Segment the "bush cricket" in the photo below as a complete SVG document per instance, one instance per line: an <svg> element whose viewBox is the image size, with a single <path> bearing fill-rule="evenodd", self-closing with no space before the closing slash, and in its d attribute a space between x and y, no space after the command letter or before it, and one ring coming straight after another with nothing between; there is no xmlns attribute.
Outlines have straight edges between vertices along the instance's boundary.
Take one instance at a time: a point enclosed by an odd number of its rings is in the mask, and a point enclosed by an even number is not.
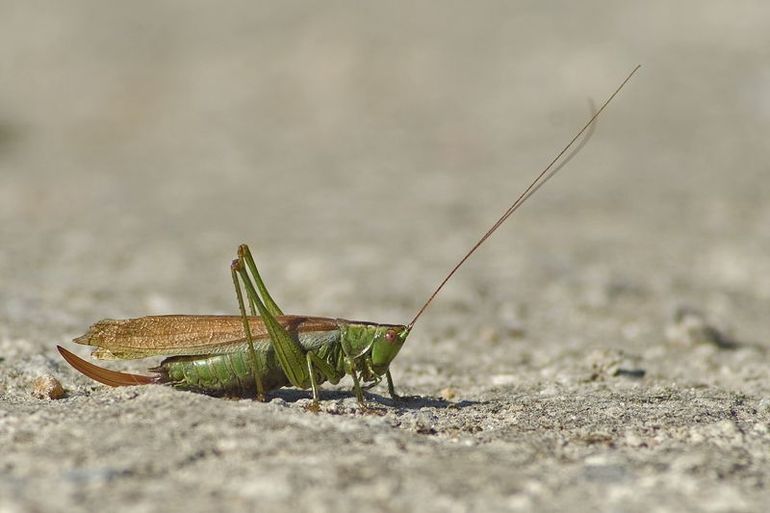
<svg viewBox="0 0 770 513"><path fill-rule="evenodd" d="M99 359L134 359L158 356L167 356L149 375L123 373L96 366L57 346L63 358L76 369L92 379L110 386L165 384L181 389L221 396L252 397L265 401L267 392L286 386L312 390L313 408L317 410L319 403L319 385L327 381L335 385L346 375L351 376L355 395L360 406L365 407L363 390L376 386L385 376L390 397L398 400L390 370L390 365L419 318L448 281L467 260L513 213L583 147L597 118L637 71L638 65L595 112L589 120L502 215L449 272L407 325L403 325L284 314L267 291L247 245L241 245L230 269L241 314L232 316L180 315L151 316L124 320L106 319L98 322L73 342L97 347L91 355Z"/></svg>

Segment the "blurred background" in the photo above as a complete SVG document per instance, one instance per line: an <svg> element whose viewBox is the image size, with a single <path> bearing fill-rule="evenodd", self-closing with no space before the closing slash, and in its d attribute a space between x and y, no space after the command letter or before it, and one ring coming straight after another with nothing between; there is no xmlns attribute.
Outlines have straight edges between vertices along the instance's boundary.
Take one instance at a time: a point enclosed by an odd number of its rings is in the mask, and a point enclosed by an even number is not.
<svg viewBox="0 0 770 513"><path fill-rule="evenodd" d="M590 145L473 259L426 317L446 324L446 304L468 298L487 302L487 294L522 302L535 300L557 281L592 282L617 279L673 302L692 300L726 318L746 337L766 339L770 331L759 314L770 306L770 219L768 167L770 121L770 6L765 2L553 2L329 3L320 8L299 1L270 4L155 1L124 4L83 1L62 3L4 2L0 4L0 311L5 337L20 338L42 323L75 334L87 319L179 311L233 311L227 265L238 243L250 242L279 301L288 311L398 321L409 318L444 273L587 118L590 99L599 103L637 63L644 67L603 118Z"/></svg>
<svg viewBox="0 0 770 513"><path fill-rule="evenodd" d="M206 510L224 494L253 505L267 496L280 505L299 484L316 483L313 493L292 497L318 511L340 511L387 503L398 489L402 505L523 504L532 497L598 512L646 486L649 501L635 511L688 509L697 500L711 511L735 511L742 493L766 504L766 426L753 415L767 411L770 280L770 5L765 1L653 1L299 2L101 1L23 2L0 0L0 393L12 414L0 412L6 442L4 491L22 511L30 504L103 506L104 482L127 503ZM284 411L163 390L111 391L76 376L54 351L99 319L170 313L236 313L228 266L239 243L249 242L272 294L286 312L407 323L443 276L590 116L590 101L601 103L638 63L644 66L604 114L589 145L470 260L421 319L393 369L399 391L430 398L451 396L468 407L430 410L439 420L428 445L415 410L390 408L388 426L377 428L375 420ZM71 400L42 403L30 395L29 382L43 372L59 377ZM337 493L355 474L362 480L359 502ZM720 436L740 440L756 421L752 446L732 446ZM595 452L619 464L597 474ZM337 457L343 444L358 467L350 469ZM146 362L122 362L114 368L144 369ZM380 481L381 460L397 470ZM187 430L168 430L169 416ZM628 495L608 493L625 482ZM147 436L128 444L138 429Z"/></svg>

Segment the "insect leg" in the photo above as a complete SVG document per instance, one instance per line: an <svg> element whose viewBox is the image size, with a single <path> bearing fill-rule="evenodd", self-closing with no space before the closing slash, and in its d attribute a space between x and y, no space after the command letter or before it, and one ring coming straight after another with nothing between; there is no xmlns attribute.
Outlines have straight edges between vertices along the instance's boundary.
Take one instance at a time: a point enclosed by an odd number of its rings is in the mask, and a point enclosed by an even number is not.
<svg viewBox="0 0 770 513"><path fill-rule="evenodd" d="M354 359L347 357L346 362L349 374L352 376L354 383L353 389L360 407L365 410L366 405L362 388L361 387L359 378Z"/></svg>
<svg viewBox="0 0 770 513"><path fill-rule="evenodd" d="M311 385L310 376L307 369L305 353L298 341L293 339L263 302L253 284L244 263L245 255L239 248L239 258L234 265L236 270L240 277L250 301L255 305L269 335L282 369L293 386L300 388L306 388Z"/></svg>
<svg viewBox="0 0 770 513"><path fill-rule="evenodd" d="M238 278L237 270L238 260L231 262L231 273L236 293L243 324L248 344L248 353L252 369L252 373L255 379L257 396L257 400L265 402L266 398L264 387L257 368L257 359L250 327L245 308L241 287ZM252 303L252 314L254 308Z"/></svg>
<svg viewBox="0 0 770 513"><path fill-rule="evenodd" d="M376 386L380 383L382 378L374 372L372 363L371 358L365 358L364 361L364 369L360 376L362 380L367 381L371 379L372 381L369 383L362 385L362 389L367 391Z"/></svg>
<svg viewBox="0 0 770 513"><path fill-rule="evenodd" d="M241 261L245 263L252 275L257 288L266 308L272 315L277 316L283 315L282 311L277 305L269 293L258 271L249 248L247 244L241 244L238 249L238 256Z"/></svg>
<svg viewBox="0 0 770 513"><path fill-rule="evenodd" d="M336 384L345 374L337 370L325 360L320 357L314 352L308 352L308 359L313 363L329 382Z"/></svg>
<svg viewBox="0 0 770 513"><path fill-rule="evenodd" d="M308 370L310 375L311 385L313 393L314 408L318 407L319 396L317 380L315 375L314 368L317 368L324 377L329 381L336 384L344 375L344 373L339 372L332 366L315 353L308 351L306 355Z"/></svg>
<svg viewBox="0 0 770 513"><path fill-rule="evenodd" d="M393 380L390 370L388 369L386 372L386 377L388 390L389 394L394 401L404 400L403 396L399 396L395 391Z"/></svg>
<svg viewBox="0 0 770 513"><path fill-rule="evenodd" d="M313 367L312 353L307 351L306 356L307 366L312 390L313 400L313 408L317 410L319 407L319 394L317 381Z"/></svg>

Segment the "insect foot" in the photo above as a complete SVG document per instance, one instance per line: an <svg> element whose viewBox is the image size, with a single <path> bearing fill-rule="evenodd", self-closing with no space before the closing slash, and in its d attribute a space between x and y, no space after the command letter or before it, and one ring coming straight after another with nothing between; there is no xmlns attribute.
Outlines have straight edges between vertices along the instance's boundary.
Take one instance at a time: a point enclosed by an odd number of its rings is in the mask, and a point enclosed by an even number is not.
<svg viewBox="0 0 770 513"><path fill-rule="evenodd" d="M306 411L311 412L317 414L321 411L320 405L318 402L314 401L310 403L305 405L304 408Z"/></svg>

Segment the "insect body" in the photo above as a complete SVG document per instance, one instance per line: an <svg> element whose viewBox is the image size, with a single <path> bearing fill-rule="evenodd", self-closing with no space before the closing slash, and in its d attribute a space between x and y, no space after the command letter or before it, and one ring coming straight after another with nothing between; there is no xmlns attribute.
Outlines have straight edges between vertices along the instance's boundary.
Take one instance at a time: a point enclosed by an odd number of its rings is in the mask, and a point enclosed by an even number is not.
<svg viewBox="0 0 770 513"><path fill-rule="evenodd" d="M117 372L95 366L59 346L59 351L70 364L91 378L112 386L147 384L153 383L168 384L176 388L216 395L250 397L264 397L265 392L285 386L293 385L302 388L312 388L317 396L317 386L327 381L336 384L347 373L356 372L357 378L366 385L376 385L386 374L390 390L393 384L387 367L403 344L409 330L404 326L375 324L327 318L294 316L279 316L275 318L290 340L305 354L300 364L306 367L307 374L293 382L284 370L274 345L259 317L248 317L252 338L253 354L245 336L241 316L198 316L170 315L124 320L103 320L93 325L87 334L74 342L97 346L92 355L100 359L128 359L149 357L161 354L168 356L158 367L150 369L156 375L146 376ZM156 343L147 348L148 339Z"/></svg>
<svg viewBox="0 0 770 513"><path fill-rule="evenodd" d="M359 405L364 405L363 390L378 384L385 375L390 396L397 399L389 366L398 353L417 320L451 277L488 237L540 187L570 160L585 142L586 138L571 153L567 153L637 70L637 66L577 134L454 267L407 325L385 324L331 318L285 315L272 298L263 282L247 245L240 246L237 259L232 262L231 271L241 316L188 316L182 315L154 316L125 320L102 320L93 325L87 333L73 341L96 347L92 356L101 359L129 359L166 356L157 368L150 369L153 375L142 375L119 372L96 366L59 347L60 353L73 367L95 380L111 386L139 385L156 383L213 395L220 395L265 398L267 392L285 386L312 389L314 405L318 407L319 385L327 381L336 384L346 375L350 375Z"/></svg>
<svg viewBox="0 0 770 513"><path fill-rule="evenodd" d="M267 391L289 385L313 390L314 402L318 402L318 385L328 381L335 384L348 373L353 377L357 398L363 403L363 389L376 385L385 374L391 395L396 398L389 366L403 344L411 328L403 325L380 324L319 317L284 315L271 298L257 270L248 247L242 244L231 270L242 316L193 316L183 315L153 316L124 320L102 320L93 325L86 334L73 341L95 347L93 356L100 359L133 359L162 355L169 356L153 369L154 377L117 372L95 366L59 346L61 355L77 369L93 379L112 386L158 383L208 394L264 398ZM261 314L246 316L241 283L245 289L252 312Z"/></svg>

